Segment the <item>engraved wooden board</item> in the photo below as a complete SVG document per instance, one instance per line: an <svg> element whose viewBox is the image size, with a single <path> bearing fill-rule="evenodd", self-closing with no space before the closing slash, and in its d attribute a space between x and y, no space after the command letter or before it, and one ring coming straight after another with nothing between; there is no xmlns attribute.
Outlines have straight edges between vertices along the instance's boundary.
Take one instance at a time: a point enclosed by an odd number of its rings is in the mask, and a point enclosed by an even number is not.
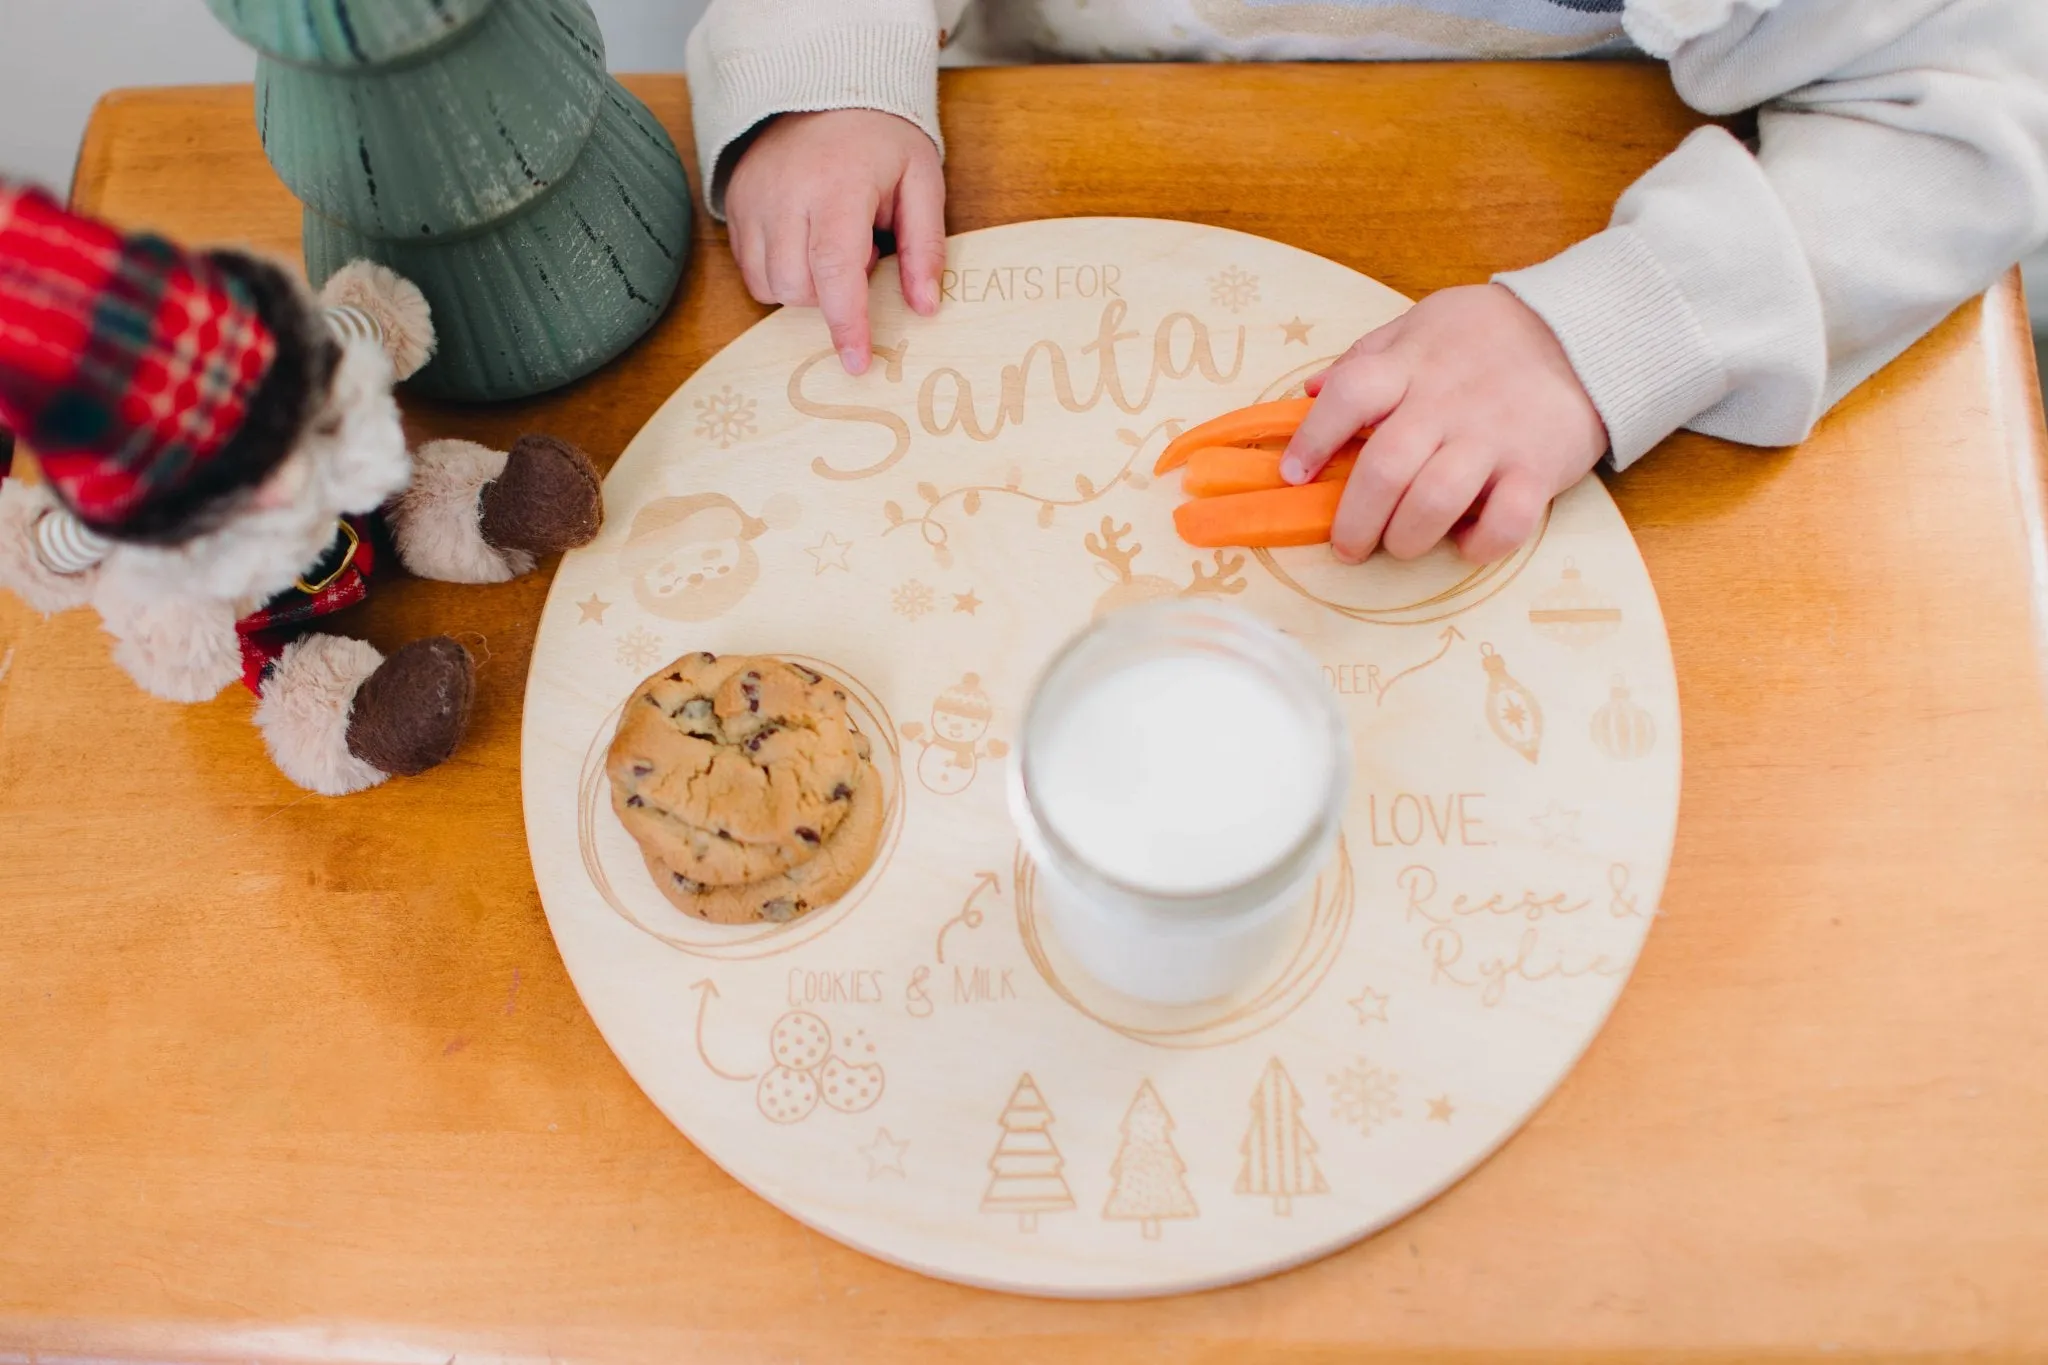
<svg viewBox="0 0 2048 1365"><path fill-rule="evenodd" d="M814 311L786 309L755 326L694 375L641 432L608 477L605 534L561 565L537 638L525 716L522 782L537 881L565 963L604 1037L657 1106L726 1170L793 1216L871 1254L942 1277L1040 1295L1125 1296L1198 1289L1271 1273L1348 1245L1438 1194L1511 1135L1570 1069L1613 1005L1653 918L1675 833L1680 743L1675 677L1656 597L1629 532L1597 479L1558 500L1537 538L1506 561L1474 570L1451 556L1342 568L1324 550L1195 553L1171 529L1178 482L1146 475L1180 425L1284 393L1408 302L1371 279L1295 249L1225 230L1158 220L1078 219L1017 224L954 238L939 317L909 315L887 262L872 286L878 364L858 381L841 374ZM1002 767L1032 680L1054 648L1098 614L1141 599L1220 594L1302 639L1347 710L1359 773L1343 843L1294 939L1232 999L1182 1010L1139 1007L1084 979L1046 932L1005 805ZM877 867L838 904L787 926L734 929L691 921L664 901L607 805L601 759L629 690L656 665L698 648L800 657L848 682L889 791L889 825Z"/></svg>

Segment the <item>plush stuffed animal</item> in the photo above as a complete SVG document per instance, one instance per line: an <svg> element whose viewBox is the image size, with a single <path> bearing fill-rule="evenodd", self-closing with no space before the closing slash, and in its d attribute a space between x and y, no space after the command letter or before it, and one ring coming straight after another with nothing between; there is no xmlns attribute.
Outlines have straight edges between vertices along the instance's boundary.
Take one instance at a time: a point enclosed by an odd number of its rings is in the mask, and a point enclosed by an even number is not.
<svg viewBox="0 0 2048 1365"><path fill-rule="evenodd" d="M476 674L467 650L446 636L414 642L386 658L368 643L321 630L332 613L360 601L390 550L414 574L449 582L496 583L530 572L537 556L588 543L600 529L600 481L584 453L553 437L527 436L505 453L462 441L435 441L409 454L391 388L430 359L435 335L420 291L388 270L362 262L340 271L315 298L290 272L244 253L193 252L69 213L44 194L0 182L0 421L34 451L41 482L0 476L0 583L45 614L90 604L100 614L118 664L151 694L179 702L205 701L240 677L259 699L254 719L278 768L300 787L335 796L429 769L451 755L467 728Z"/></svg>

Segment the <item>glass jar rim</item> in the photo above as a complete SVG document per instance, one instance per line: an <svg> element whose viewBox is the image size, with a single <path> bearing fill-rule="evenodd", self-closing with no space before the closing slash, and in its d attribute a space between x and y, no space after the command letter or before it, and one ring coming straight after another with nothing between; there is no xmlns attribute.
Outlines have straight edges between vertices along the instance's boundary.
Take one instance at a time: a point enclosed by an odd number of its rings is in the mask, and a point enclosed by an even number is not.
<svg viewBox="0 0 2048 1365"><path fill-rule="evenodd" d="M1230 604L1175 601L1142 604L1117 611L1075 634L1052 655L1035 681L1020 729L1017 753L1010 767L1011 806L1029 852L1099 902L1125 910L1159 915L1180 921L1232 914L1279 899L1311 872L1340 829L1349 789L1352 753L1343 714L1323 683L1318 663L1296 640L1256 615ZM1031 764L1048 718L1044 704L1067 673L1120 638L1155 631L1168 641L1158 654L1222 657L1252 667L1301 710L1308 725L1322 740L1316 751L1325 755L1318 812L1299 837L1264 865L1232 882L1188 891L1162 890L1120 878L1098 868L1039 813Z"/></svg>

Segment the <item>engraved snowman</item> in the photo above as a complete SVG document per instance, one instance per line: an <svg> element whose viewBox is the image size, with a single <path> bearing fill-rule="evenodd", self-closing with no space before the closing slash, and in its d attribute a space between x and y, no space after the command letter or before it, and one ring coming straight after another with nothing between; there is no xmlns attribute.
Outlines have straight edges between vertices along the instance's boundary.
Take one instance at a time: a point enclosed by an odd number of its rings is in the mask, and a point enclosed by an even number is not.
<svg viewBox="0 0 2048 1365"><path fill-rule="evenodd" d="M1009 747L1001 740L986 738L993 716L993 704L974 673L965 673L960 682L942 692L932 705L929 728L917 722L906 722L900 727L905 738L921 746L917 767L918 777L926 788L942 796L956 795L971 786L981 761L999 759L1006 755Z"/></svg>

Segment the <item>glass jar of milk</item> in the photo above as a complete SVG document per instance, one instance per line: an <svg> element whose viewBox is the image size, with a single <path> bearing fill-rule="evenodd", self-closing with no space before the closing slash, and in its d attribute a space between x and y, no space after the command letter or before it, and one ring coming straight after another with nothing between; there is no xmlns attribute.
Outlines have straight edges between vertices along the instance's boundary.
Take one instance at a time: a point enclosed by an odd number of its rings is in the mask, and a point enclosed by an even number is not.
<svg viewBox="0 0 2048 1365"><path fill-rule="evenodd" d="M1292 639L1246 613L1217 604L1172 601L1118 611L1076 637L1050 662L1031 699L1009 775L1010 804L1027 850L1037 864L1045 911L1063 945L1097 980L1129 996L1158 1004L1191 1004L1229 995L1284 943L1333 849L1346 805L1352 759L1343 717L1315 662Z"/></svg>

